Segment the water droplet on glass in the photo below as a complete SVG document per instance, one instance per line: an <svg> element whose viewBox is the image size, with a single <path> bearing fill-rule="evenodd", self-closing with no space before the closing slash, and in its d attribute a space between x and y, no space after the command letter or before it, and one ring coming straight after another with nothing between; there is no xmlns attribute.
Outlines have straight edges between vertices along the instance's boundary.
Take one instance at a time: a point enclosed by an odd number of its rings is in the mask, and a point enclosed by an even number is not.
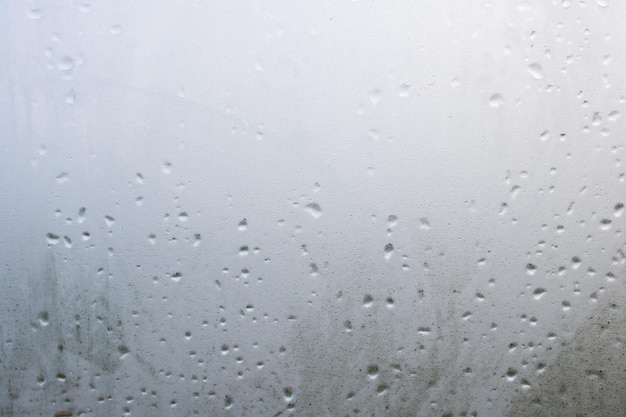
<svg viewBox="0 0 626 417"><path fill-rule="evenodd" d="M428 218L423 217L425 218L419 218L420 225L420 229L429 230L431 226L429 221Z"/></svg>
<svg viewBox="0 0 626 417"><path fill-rule="evenodd" d="M363 302L363 307L368 308L372 306L373 302L373 298L370 294L366 294L364 297Z"/></svg>
<svg viewBox="0 0 626 417"><path fill-rule="evenodd" d="M537 268L538 267L531 263L528 263L526 266L526 270L529 275L534 275L536 272Z"/></svg>
<svg viewBox="0 0 626 417"><path fill-rule="evenodd" d="M319 218L322 214L322 210L319 204L318 204L314 202L310 203L305 206L305 210L313 217L315 218Z"/></svg>
<svg viewBox="0 0 626 417"><path fill-rule="evenodd" d="M35 19L33 20L42 19L40 18L44 15L43 14L41 10L42 9L34 8L30 10L29 10L27 14L30 19Z"/></svg>
<svg viewBox="0 0 626 417"><path fill-rule="evenodd" d="M600 229L603 230L607 230L611 228L612 221L609 219L605 219L607 218L600 220Z"/></svg>
<svg viewBox="0 0 626 417"><path fill-rule="evenodd" d="M503 96L497 93L491 96L489 100L489 105L494 108L498 108L502 106L504 102Z"/></svg>
<svg viewBox="0 0 626 417"><path fill-rule="evenodd" d="M533 78L538 79L542 79L543 77L543 70L539 63L533 63L528 66L528 71Z"/></svg>
<svg viewBox="0 0 626 417"><path fill-rule="evenodd" d="M115 36L119 35L123 32L122 31L121 25L117 24L112 26L111 26L109 30L110 33Z"/></svg>
<svg viewBox="0 0 626 417"><path fill-rule="evenodd" d="M397 225L398 221L398 217L394 215L390 215L389 217L388 215L388 228L391 229L392 229Z"/></svg>
<svg viewBox="0 0 626 417"><path fill-rule="evenodd" d="M171 173L172 165L171 163L166 161L166 162L163 163L162 168L162 172L165 174L169 174Z"/></svg>
<svg viewBox="0 0 626 417"><path fill-rule="evenodd" d="M238 229L239 231L243 231L247 230L247 228L248 224L246 219L245 218L241 220L238 225Z"/></svg>
<svg viewBox="0 0 626 417"><path fill-rule="evenodd" d="M408 84L402 84L399 88L398 95L401 97L408 97L410 93L410 88L412 87Z"/></svg>
<svg viewBox="0 0 626 417"><path fill-rule="evenodd" d="M81 207L78 212L78 223L83 223L85 219L86 209L85 207Z"/></svg>
<svg viewBox="0 0 626 417"><path fill-rule="evenodd" d="M609 0L596 0L596 2L599 6L604 8L609 6Z"/></svg>
<svg viewBox="0 0 626 417"><path fill-rule="evenodd" d="M541 299L546 292L547 291L543 288L537 288L533 291L533 295L536 300L537 300Z"/></svg>
<svg viewBox="0 0 626 417"><path fill-rule="evenodd" d="M382 91L377 89L373 90L369 93L369 99L370 101L373 105L377 105L380 101L382 97Z"/></svg>
<svg viewBox="0 0 626 417"><path fill-rule="evenodd" d="M48 244L53 245L55 245L59 242L60 238L59 236L52 233L47 233L47 236L46 234Z"/></svg>
<svg viewBox="0 0 626 417"><path fill-rule="evenodd" d="M624 204L622 203L617 203L614 208L614 215L615 217L619 217L623 214L624 208Z"/></svg>
<svg viewBox="0 0 626 417"><path fill-rule="evenodd" d="M72 69L74 65L74 62L72 58L68 56L63 56L65 57L60 58L57 64L57 69L64 71L68 71Z"/></svg>
<svg viewBox="0 0 626 417"><path fill-rule="evenodd" d="M49 325L49 316L47 311L43 311L38 314L38 318L39 322L42 327L45 327Z"/></svg>
<svg viewBox="0 0 626 417"><path fill-rule="evenodd" d="M379 368L378 365L374 364L370 364L367 368L367 374L369 378L370 379L374 379L378 377Z"/></svg>
<svg viewBox="0 0 626 417"><path fill-rule="evenodd" d="M393 254L394 248L393 244L389 243L385 245L384 250L384 256L386 260L389 260Z"/></svg>
<svg viewBox="0 0 626 417"><path fill-rule="evenodd" d="M506 376L507 380L512 381L516 378L517 374L517 370L515 368L509 367L506 372Z"/></svg>
<svg viewBox="0 0 626 417"><path fill-rule="evenodd" d="M65 172L63 172L58 175L57 175L56 179L57 183L61 184L67 182L69 179L69 173Z"/></svg>
<svg viewBox="0 0 626 417"><path fill-rule="evenodd" d="M112 217L108 215L105 216L105 221L107 226L110 227L115 223L115 219Z"/></svg>

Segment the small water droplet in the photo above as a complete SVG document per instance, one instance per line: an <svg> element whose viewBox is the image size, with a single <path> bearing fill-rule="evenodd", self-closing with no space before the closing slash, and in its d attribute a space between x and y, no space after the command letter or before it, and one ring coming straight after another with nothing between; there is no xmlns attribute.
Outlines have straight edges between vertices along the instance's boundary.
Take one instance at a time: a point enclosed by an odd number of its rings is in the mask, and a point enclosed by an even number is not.
<svg viewBox="0 0 626 417"><path fill-rule="evenodd" d="M502 106L504 102L503 96L497 93L492 95L489 99L489 105L494 108L498 108Z"/></svg>
<svg viewBox="0 0 626 417"><path fill-rule="evenodd" d="M428 219L424 217L419 219L420 225L420 229L428 230L430 229L431 225Z"/></svg>
<svg viewBox="0 0 626 417"><path fill-rule="evenodd" d="M56 179L57 183L61 184L67 182L69 179L70 178L69 173L65 172L63 172L58 175L57 175Z"/></svg>
<svg viewBox="0 0 626 417"><path fill-rule="evenodd" d="M318 218L322 215L322 210L319 204L313 202L308 204L304 207L307 212L313 217L317 219Z"/></svg>
<svg viewBox="0 0 626 417"><path fill-rule="evenodd" d="M372 90L369 94L369 98L370 102L374 105L377 105L380 101L382 97L382 91L378 89L374 89L376 90Z"/></svg>
<svg viewBox="0 0 626 417"><path fill-rule="evenodd" d="M543 74L543 70L540 64L537 63L533 63L528 66L528 71L531 76L536 79L542 79L544 75Z"/></svg>
<svg viewBox="0 0 626 417"><path fill-rule="evenodd" d="M393 229L398 223L398 217L392 214L393 215L388 216L388 229Z"/></svg>
<svg viewBox="0 0 626 417"><path fill-rule="evenodd" d="M614 217L619 217L623 214L624 208L624 204L622 203L617 203L614 208Z"/></svg>
<svg viewBox="0 0 626 417"><path fill-rule="evenodd" d="M432 328L424 326L419 326L417 330L419 334L423 335L427 335L430 334Z"/></svg>
<svg viewBox="0 0 626 417"><path fill-rule="evenodd" d="M603 230L607 230L611 228L612 222L610 219L605 219L607 218L600 220L600 229Z"/></svg>
<svg viewBox="0 0 626 417"><path fill-rule="evenodd" d="M182 273L180 272L176 272L171 275L171 279L175 282L179 282L182 277Z"/></svg>
<svg viewBox="0 0 626 417"><path fill-rule="evenodd" d="M370 379L374 379L378 377L379 368L378 365L374 364L370 364L367 368L367 374L369 378Z"/></svg>
<svg viewBox="0 0 626 417"><path fill-rule="evenodd" d="M247 256L249 254L249 250L248 246L241 246L238 252L239 256Z"/></svg>
<svg viewBox="0 0 626 417"><path fill-rule="evenodd" d="M167 161L163 163L162 168L162 172L165 174L169 174L171 173L172 165L170 162Z"/></svg>
<svg viewBox="0 0 626 417"><path fill-rule="evenodd" d="M37 20L42 18L43 14L40 8L34 8L30 10L29 10L27 14L30 19L32 19Z"/></svg>
<svg viewBox="0 0 626 417"><path fill-rule="evenodd" d="M74 62L72 58L68 56L63 56L65 57L60 58L57 64L57 69L64 71L68 71L72 69L74 65Z"/></svg>
<svg viewBox="0 0 626 417"><path fill-rule="evenodd" d="M393 244L389 243L385 245L384 250L384 256L386 260L389 260L393 254L394 248Z"/></svg>
<svg viewBox="0 0 626 417"><path fill-rule="evenodd" d="M38 314L38 318L39 322L42 327L45 327L49 325L49 315L47 311L43 311Z"/></svg>
<svg viewBox="0 0 626 417"><path fill-rule="evenodd" d="M534 299L538 300L540 299L545 295L546 291L544 288L536 288L533 292Z"/></svg>
<svg viewBox="0 0 626 417"><path fill-rule="evenodd" d="M122 31L121 25L117 24L116 25L112 25L109 30L110 33L115 36L119 35L123 32Z"/></svg>
<svg viewBox="0 0 626 417"><path fill-rule="evenodd" d="M410 93L410 88L412 87L408 84L402 84L399 88L398 95L401 97L408 97Z"/></svg>
<svg viewBox="0 0 626 417"><path fill-rule="evenodd" d="M601 7L605 8L609 6L609 0L596 0L596 3Z"/></svg>
<svg viewBox="0 0 626 417"><path fill-rule="evenodd" d="M526 266L526 270L529 275L533 275L535 274L537 270L537 266L531 263L528 263Z"/></svg>
<svg viewBox="0 0 626 417"><path fill-rule="evenodd" d="M518 372L515 368L511 367L509 367L506 372L506 376L507 380L512 381L516 378Z"/></svg>
<svg viewBox="0 0 626 417"><path fill-rule="evenodd" d="M364 297L363 302L363 307L368 308L372 306L373 302L373 298L370 294L366 294Z"/></svg>
<svg viewBox="0 0 626 417"><path fill-rule="evenodd" d="M115 223L115 219L112 217L108 215L105 216L105 221L107 226L110 227Z"/></svg>
<svg viewBox="0 0 626 417"><path fill-rule="evenodd" d="M47 233L47 236L46 234L48 244L52 245L56 245L59 242L60 238L58 235L51 233Z"/></svg>
<svg viewBox="0 0 626 417"><path fill-rule="evenodd" d="M616 121L618 118L619 120L620 115L619 111L616 110L609 112L608 116L607 116L610 121Z"/></svg>
<svg viewBox="0 0 626 417"><path fill-rule="evenodd" d="M241 220L238 225L238 229L239 231L243 231L247 230L248 224L246 219L245 218Z"/></svg>
<svg viewBox="0 0 626 417"><path fill-rule="evenodd" d="M180 212L178 216L179 221L184 222L188 221L188 214L185 212Z"/></svg>

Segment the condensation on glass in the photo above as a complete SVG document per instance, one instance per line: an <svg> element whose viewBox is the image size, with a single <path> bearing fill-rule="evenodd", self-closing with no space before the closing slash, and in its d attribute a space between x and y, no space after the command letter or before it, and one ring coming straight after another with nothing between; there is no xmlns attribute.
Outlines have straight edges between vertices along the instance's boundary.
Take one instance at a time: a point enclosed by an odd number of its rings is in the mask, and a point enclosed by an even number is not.
<svg viewBox="0 0 626 417"><path fill-rule="evenodd" d="M624 214L626 168L624 164L626 63L626 4L616 0L391 2L375 1L234 2L166 1L104 2L80 1L4 1L0 7L0 164L0 264L0 416L493 416L624 415L626 411L626 298Z"/></svg>

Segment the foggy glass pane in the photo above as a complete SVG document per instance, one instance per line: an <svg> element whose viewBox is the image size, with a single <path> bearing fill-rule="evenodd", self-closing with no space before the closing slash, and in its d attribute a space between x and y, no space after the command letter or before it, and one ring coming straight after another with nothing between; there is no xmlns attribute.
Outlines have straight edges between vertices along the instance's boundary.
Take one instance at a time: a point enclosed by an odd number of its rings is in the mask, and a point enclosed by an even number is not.
<svg viewBox="0 0 626 417"><path fill-rule="evenodd" d="M51 0L0 3L0 233L0 416L621 416L626 414L626 302L625 169L626 4L617 0L443 1L352 1L204 2Z"/></svg>

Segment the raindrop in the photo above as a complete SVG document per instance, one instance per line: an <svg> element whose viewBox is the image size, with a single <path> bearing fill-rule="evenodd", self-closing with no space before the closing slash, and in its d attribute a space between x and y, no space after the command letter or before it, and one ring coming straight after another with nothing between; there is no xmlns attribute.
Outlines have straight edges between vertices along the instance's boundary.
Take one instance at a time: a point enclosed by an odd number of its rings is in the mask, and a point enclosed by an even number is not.
<svg viewBox="0 0 626 417"><path fill-rule="evenodd" d="M57 183L61 184L62 183L67 182L69 179L69 173L65 172L61 172L56 178Z"/></svg>
<svg viewBox="0 0 626 417"><path fill-rule="evenodd" d="M517 370L515 368L511 367L509 367L506 372L506 376L507 380L512 381L516 378L517 374Z"/></svg>
<svg viewBox="0 0 626 417"><path fill-rule="evenodd" d="M115 223L115 219L112 217L108 215L105 216L105 221L107 226L110 227Z"/></svg>
<svg viewBox="0 0 626 417"><path fill-rule="evenodd" d="M239 222L238 229L239 231L243 231L247 230L248 224L246 219L244 218Z"/></svg>
<svg viewBox="0 0 626 417"><path fill-rule="evenodd" d="M121 25L117 24L112 26L111 26L109 30L110 33L115 36L119 35L123 32L122 31Z"/></svg>
<svg viewBox="0 0 626 417"><path fill-rule="evenodd" d="M363 307L368 308L372 306L373 302L373 298L370 294L366 294L364 297L363 302Z"/></svg>
<svg viewBox="0 0 626 417"><path fill-rule="evenodd" d="M528 66L528 71L533 78L538 79L542 79L543 77L543 70L541 66L537 63L533 63Z"/></svg>
<svg viewBox="0 0 626 417"><path fill-rule="evenodd" d="M536 300L537 300L541 299L546 292L547 291L543 288L537 288L533 291L533 295Z"/></svg>
<svg viewBox="0 0 626 417"><path fill-rule="evenodd" d="M64 71L68 71L72 69L74 65L74 62L72 58L68 56L61 57L57 64L57 69Z"/></svg>
<svg viewBox="0 0 626 417"><path fill-rule="evenodd" d="M305 210L313 217L315 218L319 218L322 214L322 210L319 204L318 204L314 202L310 203L305 206Z"/></svg>
<svg viewBox="0 0 626 417"><path fill-rule="evenodd" d="M501 107L504 101L503 96L497 93L492 95L489 99L489 105L494 108L498 108Z"/></svg>
<svg viewBox="0 0 626 417"><path fill-rule="evenodd" d="M370 379L375 379L378 375L379 369L378 365L374 364L370 364L367 368L367 374Z"/></svg>
<svg viewBox="0 0 626 417"><path fill-rule="evenodd" d="M624 210L624 204L622 203L617 203L614 208L614 216L616 217L620 217L622 214Z"/></svg>
<svg viewBox="0 0 626 417"><path fill-rule="evenodd" d="M42 327L45 327L49 325L49 315L47 311L43 311L38 314L38 318L39 322Z"/></svg>
<svg viewBox="0 0 626 417"><path fill-rule="evenodd" d="M59 242L60 238L59 236L52 233L47 233L46 238L47 236L47 241L49 245L55 245Z"/></svg>
<svg viewBox="0 0 626 417"><path fill-rule="evenodd" d="M35 8L32 9L27 12L29 18L34 19L41 19L41 18L43 15L41 9Z"/></svg>
<svg viewBox="0 0 626 417"><path fill-rule="evenodd" d="M531 263L528 263L526 266L526 270L529 275L533 275L536 273L537 267L537 266Z"/></svg>
<svg viewBox="0 0 626 417"><path fill-rule="evenodd" d="M398 222L398 218L397 216L392 214L388 216L388 228L390 229L394 228L397 224Z"/></svg>
<svg viewBox="0 0 626 417"><path fill-rule="evenodd" d="M611 223L613 222L609 219L605 219L607 218L600 220L600 229L603 230L607 230L611 228Z"/></svg>
<svg viewBox="0 0 626 417"><path fill-rule="evenodd" d="M385 245L384 250L384 256L386 260L389 260L393 254L394 248L393 244L389 243Z"/></svg>
<svg viewBox="0 0 626 417"><path fill-rule="evenodd" d="M382 97L382 91L378 89L374 89L376 90L372 90L369 94L369 98L370 102L374 105L377 105L380 101Z"/></svg>
<svg viewBox="0 0 626 417"><path fill-rule="evenodd" d="M247 256L249 254L249 250L248 246L241 246L238 252L239 256Z"/></svg>
<svg viewBox="0 0 626 417"><path fill-rule="evenodd" d="M85 219L86 208L85 207L81 207L78 212L78 223L83 223Z"/></svg>

